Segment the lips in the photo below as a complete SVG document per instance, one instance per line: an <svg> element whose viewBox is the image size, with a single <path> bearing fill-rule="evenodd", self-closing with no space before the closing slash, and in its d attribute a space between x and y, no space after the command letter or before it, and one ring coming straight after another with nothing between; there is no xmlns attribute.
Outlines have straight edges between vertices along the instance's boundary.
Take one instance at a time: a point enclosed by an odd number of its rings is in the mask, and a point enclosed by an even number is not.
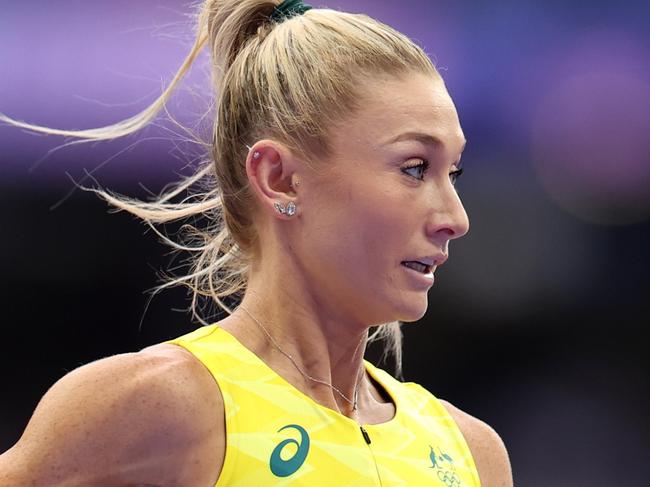
<svg viewBox="0 0 650 487"><path fill-rule="evenodd" d="M427 256L410 258L402 261L401 264L412 269L422 273L428 274L432 272L444 263L448 259L448 255L444 253L438 253L436 254Z"/></svg>
<svg viewBox="0 0 650 487"><path fill-rule="evenodd" d="M432 272L433 266L425 264L419 261L403 261L401 264L412 269L424 274L428 274Z"/></svg>
<svg viewBox="0 0 650 487"><path fill-rule="evenodd" d="M400 264L406 269L405 275L406 274L410 275L409 279L412 284L418 283L418 289L428 289L433 285L434 279L434 274L435 266L426 266L417 261L405 261Z"/></svg>

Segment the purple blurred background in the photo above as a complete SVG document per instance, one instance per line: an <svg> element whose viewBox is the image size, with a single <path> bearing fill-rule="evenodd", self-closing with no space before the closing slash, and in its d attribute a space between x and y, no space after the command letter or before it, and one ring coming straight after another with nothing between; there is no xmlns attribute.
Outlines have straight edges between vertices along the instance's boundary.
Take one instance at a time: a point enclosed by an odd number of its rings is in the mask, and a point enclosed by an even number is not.
<svg viewBox="0 0 650 487"><path fill-rule="evenodd" d="M648 377L650 161L650 8L647 3L528 1L401 1L339 0L326 3L329 8L366 13L397 28L423 46L436 63L457 106L468 145L462 160L466 171L458 186L470 217L471 233L452 245L451 257L431 292L429 312L421 322L405 326L405 376L491 424L500 433L510 451L516 485L524 487L645 486L650 475L649 381ZM179 309L186 306L184 291L169 291L155 298L145 312L148 297L142 293L156 284L156 271L169 263L165 248L127 214L110 215L96 196L78 191L52 210L73 186L67 174L78 182L91 169L101 184L122 193L141 197L186 173L187 151L193 150L163 122L125 140L63 148L42 158L64 141L0 126L0 291L5 339L3 400L0 406L0 452L16 442L36 404L47 388L67 371L99 357L132 350L184 333L195 327ZM0 112L19 119L60 128L91 128L124 119L145 107L171 78L192 42L191 5L167 0L92 2L62 0L3 2L0 18ZM209 84L204 56L170 104L171 113L191 126L207 108Z"/></svg>

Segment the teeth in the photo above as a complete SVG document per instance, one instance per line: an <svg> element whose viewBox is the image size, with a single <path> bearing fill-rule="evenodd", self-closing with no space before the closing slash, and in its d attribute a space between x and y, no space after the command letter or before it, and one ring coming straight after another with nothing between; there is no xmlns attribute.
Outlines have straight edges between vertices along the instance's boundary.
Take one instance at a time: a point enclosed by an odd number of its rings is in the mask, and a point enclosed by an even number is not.
<svg viewBox="0 0 650 487"><path fill-rule="evenodd" d="M408 262L404 262L403 265L404 265L415 270L419 272L424 273L428 270L428 266L425 265L418 262L414 262L410 261Z"/></svg>

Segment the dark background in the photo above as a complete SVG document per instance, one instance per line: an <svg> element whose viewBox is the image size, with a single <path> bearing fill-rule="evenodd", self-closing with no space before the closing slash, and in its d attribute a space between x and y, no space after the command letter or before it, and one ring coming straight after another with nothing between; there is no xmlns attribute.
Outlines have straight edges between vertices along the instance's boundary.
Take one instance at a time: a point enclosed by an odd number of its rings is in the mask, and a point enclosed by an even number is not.
<svg viewBox="0 0 650 487"><path fill-rule="evenodd" d="M338 0L326 6L372 15L409 35L434 58L456 103L468 144L463 160L466 173L457 185L471 220L470 234L452 244L450 261L438 272L425 319L404 326L404 375L495 427L510 451L517 487L646 486L650 475L650 441L648 361L650 190L650 37L647 32L648 7L641 3L525 1L467 2ZM124 213L112 214L95 195L78 190L61 202L77 180L90 170L102 185L124 194L143 197L186 173L190 147L163 122L125 140L62 148L41 159L65 140L0 126L0 298L3 351L1 357L0 452L16 443L39 399L56 380L78 366L108 355L135 350L195 329L185 309L189 303L183 290L166 291L150 300L146 291L159 284L157 276L170 262L168 251L145 226ZM18 119L61 128L87 128L118 121L144 108L170 79L192 40L188 4L166 0L93 2L63 1L3 2L0 20L0 111ZM171 112L190 125L207 106L205 69L198 65L171 104ZM377 358L376 347L367 356Z"/></svg>

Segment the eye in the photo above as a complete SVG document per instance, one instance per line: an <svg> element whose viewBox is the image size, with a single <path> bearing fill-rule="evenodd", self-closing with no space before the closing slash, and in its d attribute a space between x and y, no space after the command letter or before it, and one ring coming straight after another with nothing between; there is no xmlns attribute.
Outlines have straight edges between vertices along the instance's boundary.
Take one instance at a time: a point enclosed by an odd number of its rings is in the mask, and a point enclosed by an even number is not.
<svg viewBox="0 0 650 487"><path fill-rule="evenodd" d="M451 172L449 175L451 179L452 185L455 185L458 179L463 173L463 168L459 168L456 170Z"/></svg>
<svg viewBox="0 0 650 487"><path fill-rule="evenodd" d="M415 170L420 173L420 177L414 176L410 176L421 181L424 179L424 176L429 168L430 165L428 161L424 159L421 159L421 162L417 164L413 164L409 166L402 168L403 173L410 174L406 171ZM463 168L457 168L457 169L449 173L452 185L455 185L458 179L463 173Z"/></svg>
<svg viewBox="0 0 650 487"><path fill-rule="evenodd" d="M421 162L417 164L413 164L402 168L402 172L408 175L407 171L412 170L416 170L421 173L421 177L411 176L412 177L419 180L423 180L426 173L429 168L429 163L427 160L421 159Z"/></svg>

